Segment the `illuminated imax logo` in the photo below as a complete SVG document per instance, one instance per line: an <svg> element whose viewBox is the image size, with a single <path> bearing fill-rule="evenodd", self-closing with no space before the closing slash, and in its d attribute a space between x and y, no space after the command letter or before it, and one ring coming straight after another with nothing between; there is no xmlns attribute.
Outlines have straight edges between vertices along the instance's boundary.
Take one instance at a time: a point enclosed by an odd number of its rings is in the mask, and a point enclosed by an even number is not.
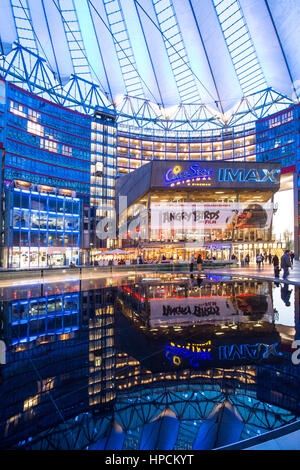
<svg viewBox="0 0 300 470"><path fill-rule="evenodd" d="M278 183L280 175L280 169L253 169L255 168L248 169L244 169L240 168L235 170L231 168L220 168L218 174L218 182L238 182L245 183L249 182L262 183Z"/></svg>
<svg viewBox="0 0 300 470"><path fill-rule="evenodd" d="M201 167L199 164L195 163L195 164L190 165L188 169L183 170L181 166L177 165L169 170L165 173L165 182L171 186L178 185L182 183L187 183L187 184L192 182L196 183L201 182L209 182L212 176L213 170L211 169ZM211 183L207 184L205 185L210 185Z"/></svg>

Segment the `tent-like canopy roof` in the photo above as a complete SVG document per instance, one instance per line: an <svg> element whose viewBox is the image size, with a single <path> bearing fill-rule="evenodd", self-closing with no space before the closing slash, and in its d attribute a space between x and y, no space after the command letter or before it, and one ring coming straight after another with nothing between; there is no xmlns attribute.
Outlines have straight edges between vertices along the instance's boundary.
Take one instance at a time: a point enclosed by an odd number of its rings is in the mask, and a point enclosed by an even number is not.
<svg viewBox="0 0 300 470"><path fill-rule="evenodd" d="M271 89L293 100L297 99L297 79L300 75L300 57L297 50L300 39L300 5L299 0L198 0L1 0L0 31L2 54L7 57L16 43L36 55L43 58L58 82L64 86L73 75L98 85L105 105L113 103L116 107L127 96L144 100L172 113L172 107L180 105L203 104L214 111L224 114L233 108L242 98L267 89Z"/></svg>

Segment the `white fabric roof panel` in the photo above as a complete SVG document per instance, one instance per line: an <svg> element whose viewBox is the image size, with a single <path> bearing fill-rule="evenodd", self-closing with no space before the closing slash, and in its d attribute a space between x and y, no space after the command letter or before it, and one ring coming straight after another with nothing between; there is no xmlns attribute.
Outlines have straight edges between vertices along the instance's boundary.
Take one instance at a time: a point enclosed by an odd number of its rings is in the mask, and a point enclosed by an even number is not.
<svg viewBox="0 0 300 470"><path fill-rule="evenodd" d="M65 13L70 22L67 26L71 30L75 24L71 19L76 11L80 32L76 33L81 38L93 81L114 101L121 95L128 95L128 70L121 59L122 55L133 63L128 65L140 86L135 97L141 97L167 108L181 103L182 97L178 88L178 79L166 48L173 39L166 40L157 17L157 10L162 11L160 22L170 20L170 25L176 23L178 43L172 44L172 50L178 48L178 59L184 52L186 59L184 67L198 93L200 102L224 112L232 108L243 96L243 85L233 63L233 58L225 39L221 24L220 5L229 10L235 4L243 18L258 60L257 67L265 78L268 87L291 98L295 88L300 90L300 57L297 49L300 42L300 0L213 0L70 0L64 5L72 5L73 11ZM25 47L32 32L40 54L46 61L53 72L65 83L74 71L74 52L69 49L77 47L67 42L60 6L60 0L1 0L0 35L5 55L16 40ZM114 41L106 11L116 13L116 18L123 19L113 26L113 31L119 28L119 39L123 35L126 41ZM17 11L26 15L29 11L30 17L25 17L28 29L22 34L16 29L14 16ZM165 18L170 10L170 4L175 15ZM87 79L87 75L81 77Z"/></svg>

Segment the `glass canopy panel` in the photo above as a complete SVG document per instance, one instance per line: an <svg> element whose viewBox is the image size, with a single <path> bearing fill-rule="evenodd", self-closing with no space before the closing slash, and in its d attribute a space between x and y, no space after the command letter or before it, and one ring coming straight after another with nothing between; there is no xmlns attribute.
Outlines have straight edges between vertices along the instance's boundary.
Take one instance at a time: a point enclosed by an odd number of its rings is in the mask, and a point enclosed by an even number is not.
<svg viewBox="0 0 300 470"><path fill-rule="evenodd" d="M35 33L32 24L31 14L28 5L27 0L10 0L12 12L14 18L15 26L20 44L27 48L36 54L38 54L38 50Z"/></svg>
<svg viewBox="0 0 300 470"><path fill-rule="evenodd" d="M130 41L121 5L119 0L103 0L107 18L110 30L113 36L114 43L126 90L127 94L130 96L144 98L144 92L141 80L137 68L134 55Z"/></svg>
<svg viewBox="0 0 300 470"><path fill-rule="evenodd" d="M227 47L242 90L244 95L248 95L256 91L259 91L267 88L266 80L255 50L251 37L238 0L212 0L214 5ZM247 74L244 75L246 65Z"/></svg>
<svg viewBox="0 0 300 470"><path fill-rule="evenodd" d="M192 69L191 69L179 26L173 5L171 0L154 0L152 1L158 24L163 38L170 63L181 100L184 103L200 102L199 92L197 87Z"/></svg>
<svg viewBox="0 0 300 470"><path fill-rule="evenodd" d="M67 42L70 53L74 71L74 73L85 78L85 79L90 80L91 78L90 67L82 37L80 28L73 0L58 0L57 7L59 9L65 32Z"/></svg>

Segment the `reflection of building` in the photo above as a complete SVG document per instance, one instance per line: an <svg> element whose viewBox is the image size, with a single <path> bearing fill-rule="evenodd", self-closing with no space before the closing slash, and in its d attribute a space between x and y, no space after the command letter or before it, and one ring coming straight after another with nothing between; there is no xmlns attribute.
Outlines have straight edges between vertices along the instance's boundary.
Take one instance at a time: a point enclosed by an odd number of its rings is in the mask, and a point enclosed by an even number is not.
<svg viewBox="0 0 300 470"><path fill-rule="evenodd" d="M112 300L111 289L103 289L89 292L63 293L35 298L2 302L4 330L4 336L7 348L7 363L2 370L0 431L1 435L1 447L6 447L31 437L61 423L94 406L108 406L114 397L114 339L113 318L114 312Z"/></svg>
<svg viewBox="0 0 300 470"><path fill-rule="evenodd" d="M204 281L199 289L191 288L189 281L183 280L171 283L156 282L148 283L137 283L133 286L120 287L118 303L122 316L117 312L117 324L128 331L127 335L117 338L120 349L126 351L132 356L141 360L145 367L154 372L187 368L202 369L224 366L229 367L239 364L251 364L281 360L280 347L280 337L275 327L270 285L266 282L249 281L214 283Z"/></svg>
<svg viewBox="0 0 300 470"><path fill-rule="evenodd" d="M117 289L107 288L42 296L38 298L22 299L17 295L15 300L2 302L6 338L8 347L8 363L3 368L1 392L1 447L43 449L84 449L88 448L107 449L195 449L208 448L253 436L294 420L293 412L274 406L266 406L257 396L259 384L257 372L278 363L279 357L263 357L255 353L271 353L272 349L258 349L257 345L271 346L280 341L270 315L262 319L238 324L232 321L210 326L175 328L152 328L147 327L144 310L146 296L141 284L133 283L134 291L122 290L119 296L122 313L115 308ZM209 360L203 368L189 362L179 367L165 356L165 345L171 343L185 351L193 351L202 344L210 338L212 347L228 348L226 361ZM252 293L267 296L270 291L267 283L237 281L232 283L203 283L203 296L207 298L224 295L240 297ZM179 283L152 283L152 299L163 294L166 298L180 294L181 298L197 297L197 290L189 288L182 278ZM202 436L205 429L212 433L209 442ZM212 432L217 420L219 433ZM247 359L236 355L248 353ZM220 436L227 436L224 442Z"/></svg>
<svg viewBox="0 0 300 470"><path fill-rule="evenodd" d="M144 259L158 259L163 255L171 259L188 260L192 251L200 250L204 257L214 256L218 259L229 259L232 251L242 260L248 252L253 260L258 252L268 253L277 246L271 235L271 228L273 211L272 202L273 196L279 187L280 166L239 162L226 163L199 161L192 162L172 161L156 161L148 164L117 181L116 196L127 198L127 210L123 209L124 202L119 200L119 234L124 246L139 246L143 252Z"/></svg>
<svg viewBox="0 0 300 470"><path fill-rule="evenodd" d="M89 335L89 386L88 390L89 398L89 406L104 404L112 401L115 397L115 359L114 316L114 302L111 290L97 290L83 293L83 305L91 307L92 311L85 313L88 315Z"/></svg>

